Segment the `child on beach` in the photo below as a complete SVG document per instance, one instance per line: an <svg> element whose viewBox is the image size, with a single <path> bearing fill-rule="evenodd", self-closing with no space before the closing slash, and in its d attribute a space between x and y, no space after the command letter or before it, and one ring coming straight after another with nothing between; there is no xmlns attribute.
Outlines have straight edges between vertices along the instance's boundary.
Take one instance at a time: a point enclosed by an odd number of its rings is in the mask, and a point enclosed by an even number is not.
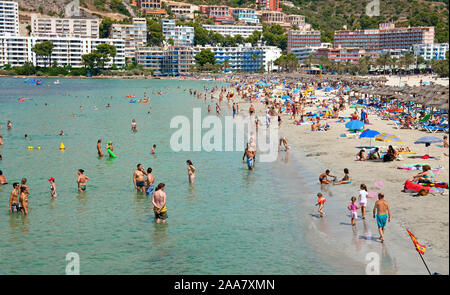
<svg viewBox="0 0 450 295"><path fill-rule="evenodd" d="M366 209L368 192L367 191L367 187L365 184L361 184L359 194L359 198L358 196L360 206L361 208L362 218L365 219L365 213Z"/></svg>
<svg viewBox="0 0 450 295"><path fill-rule="evenodd" d="M320 215L320 217L323 217L324 215L324 213L322 209L323 209L324 205L325 201L326 203L326 198L323 197L322 193L318 193L317 195L318 199L316 204L315 206L319 205L318 211Z"/></svg>
<svg viewBox="0 0 450 295"><path fill-rule="evenodd" d="M360 206L357 206L356 201L356 197L352 197L351 199L351 203L348 206L348 208L351 212L351 222L352 226L354 226L356 225L357 215L357 210L361 208Z"/></svg>

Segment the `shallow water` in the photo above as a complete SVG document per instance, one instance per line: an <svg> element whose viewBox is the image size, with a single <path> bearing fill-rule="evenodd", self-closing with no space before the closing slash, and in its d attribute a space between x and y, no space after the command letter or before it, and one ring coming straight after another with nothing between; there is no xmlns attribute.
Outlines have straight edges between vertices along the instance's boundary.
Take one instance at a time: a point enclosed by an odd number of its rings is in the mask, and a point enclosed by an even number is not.
<svg viewBox="0 0 450 295"><path fill-rule="evenodd" d="M60 79L60 85L54 85L52 79L45 79L41 86L23 83L23 79L1 78L0 83L0 125L5 144L0 150L3 157L0 166L10 184L26 176L31 190L29 215L25 217L8 213L8 202L11 185L0 187L0 274L63 274L66 267L65 255L70 251L80 254L80 274L338 274L347 268L324 258L307 239L308 225L298 216L310 214L301 206L300 197L307 189L301 175L293 173L295 162L281 159L274 163L257 163L255 171L249 172L242 164L242 152L173 152L168 144L174 129L169 128L170 119L177 114L192 117L192 107L202 107L203 116L207 115L207 105L184 92L185 88L202 89L203 85L214 86L213 82L191 81L146 80ZM135 193L132 182L132 174L138 162L153 169L157 182L166 183L168 224L154 224L151 199ZM103 145L109 140L114 141L116 159L97 158L96 143L99 138L103 139ZM85 193L79 195L76 184L76 172L81 167L91 179ZM185 161L190 158L197 168L195 187L189 187ZM130 104L125 96L131 94L141 99L145 91L151 98L151 114L147 114L150 104ZM56 177L58 200L51 200L48 180L51 176ZM131 119L137 119L138 133L130 132ZM149 154L152 144L157 144L156 155ZM6 130L7 119L14 123L11 131ZM30 101L18 102L18 97L34 98ZM63 152L58 149L62 140L67 149ZM162 90L164 95L152 95L156 90ZM65 136L58 136L60 130L64 130ZM29 134L30 140L24 140L24 134ZM104 108L107 103L113 106L109 109ZM35 146L29 151L26 146Z"/></svg>

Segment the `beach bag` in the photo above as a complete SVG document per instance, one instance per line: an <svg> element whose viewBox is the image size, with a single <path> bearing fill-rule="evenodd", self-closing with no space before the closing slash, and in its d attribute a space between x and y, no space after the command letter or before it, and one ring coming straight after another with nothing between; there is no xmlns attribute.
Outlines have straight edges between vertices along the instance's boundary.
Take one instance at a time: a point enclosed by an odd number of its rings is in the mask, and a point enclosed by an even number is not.
<svg viewBox="0 0 450 295"><path fill-rule="evenodd" d="M427 189L423 188L418 191L418 195L423 196L424 196L428 195L429 191Z"/></svg>

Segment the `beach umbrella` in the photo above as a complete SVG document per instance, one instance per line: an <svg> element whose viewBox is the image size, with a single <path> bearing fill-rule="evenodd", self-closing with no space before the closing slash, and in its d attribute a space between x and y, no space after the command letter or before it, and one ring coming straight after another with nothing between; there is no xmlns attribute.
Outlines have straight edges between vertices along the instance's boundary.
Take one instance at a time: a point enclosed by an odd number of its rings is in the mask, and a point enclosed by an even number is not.
<svg viewBox="0 0 450 295"><path fill-rule="evenodd" d="M442 139L437 137L431 136L426 136L421 138L416 141L415 140L415 144L425 144L425 145L427 148L427 154L429 154L429 147L431 144L432 143L438 143L443 141Z"/></svg>
<svg viewBox="0 0 450 295"><path fill-rule="evenodd" d="M372 146L371 143L372 138L373 138L381 133L375 130L372 130L368 129L366 130L360 134L360 138L370 138L370 146Z"/></svg>
<svg viewBox="0 0 450 295"><path fill-rule="evenodd" d="M351 121L345 124L345 127L351 130L358 130L362 129L364 126L364 122L363 122L359 120L351 120Z"/></svg>
<svg viewBox="0 0 450 295"><path fill-rule="evenodd" d="M376 139L374 140L383 141L392 142L401 143L402 141L396 136L389 134L385 133L381 133L373 137Z"/></svg>
<svg viewBox="0 0 450 295"><path fill-rule="evenodd" d="M287 99L291 99L291 97L287 95L283 95L285 96L282 96L282 99L286 100Z"/></svg>

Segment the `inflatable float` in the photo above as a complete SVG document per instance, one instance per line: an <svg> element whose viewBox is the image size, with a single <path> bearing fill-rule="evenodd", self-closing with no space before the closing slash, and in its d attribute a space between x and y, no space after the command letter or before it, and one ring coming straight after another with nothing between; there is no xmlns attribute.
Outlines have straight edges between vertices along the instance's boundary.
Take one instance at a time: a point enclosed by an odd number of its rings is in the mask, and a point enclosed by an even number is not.
<svg viewBox="0 0 450 295"><path fill-rule="evenodd" d="M106 149L111 158L117 158L117 157L110 149Z"/></svg>

